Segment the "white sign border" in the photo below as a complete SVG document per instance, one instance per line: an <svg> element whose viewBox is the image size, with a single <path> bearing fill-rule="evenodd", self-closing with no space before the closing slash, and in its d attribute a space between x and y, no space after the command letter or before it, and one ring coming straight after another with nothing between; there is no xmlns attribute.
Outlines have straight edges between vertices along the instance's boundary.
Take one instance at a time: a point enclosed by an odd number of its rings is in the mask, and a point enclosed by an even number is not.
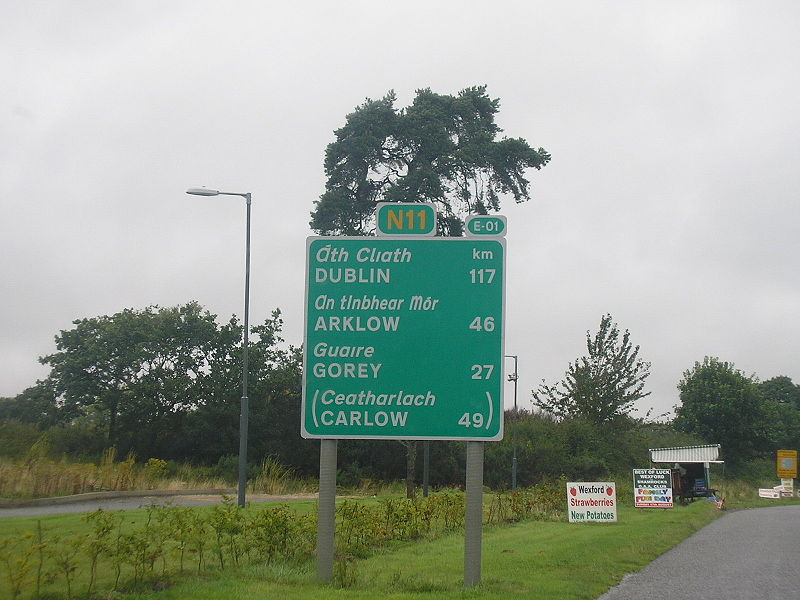
<svg viewBox="0 0 800 600"><path fill-rule="evenodd" d="M497 434L491 437L409 436L353 435L342 434L334 435L323 435L307 431L305 418L307 401L306 392L307 387L308 341L308 315L310 252L311 243L318 240L365 240L395 240L399 241L418 240L430 242L447 241L456 241L464 243L474 243L481 240L471 237L450 237L423 235L381 235L377 236L307 236L306 242L304 284L303 337L303 366L300 415L301 435L303 439L362 439L385 440L442 441L463 441L486 442L501 441L504 437L505 424L504 411L504 378L501 379L499 404L501 417ZM501 372L505 373L505 340L507 276L507 243L504 237L486 236L486 241L495 241L501 244L503 251L503 282L501 314L503 326L501 331L500 356Z"/></svg>

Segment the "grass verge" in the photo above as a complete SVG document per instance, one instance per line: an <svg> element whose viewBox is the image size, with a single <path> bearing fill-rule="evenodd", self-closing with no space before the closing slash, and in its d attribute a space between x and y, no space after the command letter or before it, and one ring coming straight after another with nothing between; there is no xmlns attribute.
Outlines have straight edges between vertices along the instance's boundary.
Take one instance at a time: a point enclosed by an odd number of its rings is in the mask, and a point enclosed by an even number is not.
<svg viewBox="0 0 800 600"><path fill-rule="evenodd" d="M30 536L20 547L35 548L37 531L46 533L50 565L40 577L29 571L19 597L11 591L10 581L0 581L0 597L41 598L70 597L59 592L65 579L53 566L74 571L72 598L87 596L109 598L139 598L151 600L265 597L308 598L328 597L367 598L596 598L627 573L638 569L721 514L713 504L702 500L670 510L619 508L619 521L614 524L568 524L561 517L536 511L529 513L535 520L484 528L482 584L473 590L463 591L463 533L442 531L406 542L417 536L410 530L375 547L347 543L358 529L394 529L415 515L402 512L400 508L421 510L411 522L418 522L426 505L409 505L389 497L340 500L340 529L336 540L345 557L336 563L334 585L321 584L314 580L313 531L306 532L304 550L287 561L277 560L267 565L257 557L231 565L235 523L282 528L280 523L255 518L259 512L272 509L267 505L253 505L240 513L234 506L181 509L171 515L160 511L129 511L114 518L116 534L101 538L84 515L0 519L0 547L9 536ZM138 558L138 576L128 567L120 589L127 593L112 592L114 557L97 570L88 562L93 545L125 540L128 535L134 536L126 543L132 553L143 542L142 552L152 553ZM174 537L186 523L206 523L196 532L206 539L206 564L184 554ZM732 494L731 508L799 503L799 499L774 501L754 498L752 493ZM299 516L317 512L315 501L292 502L291 511ZM513 503L504 511L498 509L500 498L486 497L486 517L508 513ZM262 537L237 537L238 554L251 543L264 543ZM0 562L19 560L12 547L0 549ZM187 543L187 553L198 547L199 539ZM390 528L386 520L390 514L399 519ZM143 523L150 523L149 534L142 538ZM10 570L0 563L0 579ZM212 540L215 530L218 534L216 552ZM35 566L37 556L32 556L27 568ZM276 530L267 537L281 537L281 531ZM180 549L180 568L174 564ZM221 564L214 565L217 551Z"/></svg>
<svg viewBox="0 0 800 600"><path fill-rule="evenodd" d="M292 567L257 567L226 574L219 578L179 583L161 592L129 596L141 600L175 600L179 599L214 600L257 597L294 599L345 598L349 600L383 598L396 600L456 598L504 599L594 599L617 582L627 573L641 568L658 556L720 515L710 502L697 502L690 506L667 510L639 510L621 507L617 524L575 524L533 521L484 529L482 584L470 590L463 590L463 534L450 534L432 541L392 543L370 557L337 564L337 580L347 586L314 582L313 563Z"/></svg>

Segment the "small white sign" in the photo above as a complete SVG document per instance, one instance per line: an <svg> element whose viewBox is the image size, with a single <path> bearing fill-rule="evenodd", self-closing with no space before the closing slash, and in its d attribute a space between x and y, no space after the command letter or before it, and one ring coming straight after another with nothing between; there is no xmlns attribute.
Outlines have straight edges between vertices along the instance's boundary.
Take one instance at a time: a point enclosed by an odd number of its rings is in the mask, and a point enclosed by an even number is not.
<svg viewBox="0 0 800 600"><path fill-rule="evenodd" d="M761 487L758 492L759 492L759 497L763 498L776 499L780 498L780 490L772 488L766 489Z"/></svg>
<svg viewBox="0 0 800 600"><path fill-rule="evenodd" d="M568 516L570 522L617 522L617 504L615 482L569 482L566 484Z"/></svg>

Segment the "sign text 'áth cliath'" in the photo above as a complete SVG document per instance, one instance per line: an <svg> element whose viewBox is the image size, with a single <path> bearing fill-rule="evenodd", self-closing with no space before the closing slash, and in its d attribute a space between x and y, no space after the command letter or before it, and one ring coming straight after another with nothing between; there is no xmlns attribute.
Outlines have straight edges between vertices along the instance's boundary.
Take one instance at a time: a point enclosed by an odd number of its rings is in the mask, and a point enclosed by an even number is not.
<svg viewBox="0 0 800 600"><path fill-rule="evenodd" d="M494 440L502 439L503 328L505 241L496 239L387 237L309 237L307 244L307 265L302 432L303 437L334 438L431 439Z"/></svg>

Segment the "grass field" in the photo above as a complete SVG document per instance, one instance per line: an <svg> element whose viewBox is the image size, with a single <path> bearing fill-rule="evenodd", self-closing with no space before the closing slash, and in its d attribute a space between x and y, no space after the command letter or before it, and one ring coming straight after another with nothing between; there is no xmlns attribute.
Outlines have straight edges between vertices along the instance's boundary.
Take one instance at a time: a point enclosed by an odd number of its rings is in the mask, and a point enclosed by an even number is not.
<svg viewBox="0 0 800 600"><path fill-rule="evenodd" d="M150 579L146 585L159 591L130 594L124 597L158 600L182 599L279 598L374 598L379 596L389 598L595 598L629 571L639 568L719 515L711 503L700 502L668 511L644 511L621 507L617 524L570 524L562 522L532 521L484 529L482 584L473 590L463 591L463 533L452 533L430 540L391 542L374 550L367 558L342 560L337 563L334 584L323 584L315 581L313 560L220 570L210 569L190 575L191 570ZM80 514L40 518L0 519L0 537L36 531L40 522L50 537L87 533L89 526ZM114 576L113 569L106 568L98 572L95 589L109 589ZM132 511L125 514L125 528L137 527L146 517L146 511ZM78 599L87 588L86 581L76 580L70 593ZM302 502L292 505L300 514L315 510L314 502ZM36 597L29 580L20 598ZM12 597L8 581L0 586L0 596ZM41 588L52 596L61 584L57 582Z"/></svg>
<svg viewBox="0 0 800 600"><path fill-rule="evenodd" d="M690 506L667 511L661 510L645 511L622 507L617 524L571 524L560 522L530 522L484 529L482 584L470 590L463 590L463 535L452 534L433 541L400 543L381 550L368 558L347 563L349 585L345 588L314 582L313 562L301 567L253 568L216 579L182 582L162 592L136 595L131 598L152 600L258 598L311 599L322 598L421 600L432 598L528 599L594 599L620 580L623 575L646 565L656 557L721 514L708 502L699 502Z"/></svg>
<svg viewBox="0 0 800 600"><path fill-rule="evenodd" d="M119 588L124 592L111 592L116 574L108 562L97 570L92 594L88 595L88 558L83 547L72 559L77 573L68 596L75 598L121 598L156 600L188 599L209 600L239 598L390 598L403 599L458 598L595 599L626 574L645 566L653 559L722 514L712 503L703 500L670 510L642 509L620 506L617 524L568 524L558 517L483 528L482 584L470 590L463 590L464 533L459 531L408 541L391 541L336 562L334 583L324 584L316 581L312 547L291 560L242 562L240 567L227 563L223 571L215 563L209 540L207 563L201 571L192 566L196 557L187 556L185 568L177 569L175 547L171 551L171 566L156 555L148 577L142 577L138 585L131 585L130 575ZM40 526L48 539L59 539L63 561L71 538L83 535L84 545L92 538L92 523L81 514L42 517L0 519L0 541L26 535L35 541ZM67 597L63 576L52 564L34 589L35 569L30 571L17 599L38 598L45 600ZM116 515L119 532L139 530L151 514L141 509ZM799 503L799 499L774 501L758 499L742 491L733 495L733 508L773 506L777 503ZM0 598L14 598L12 581L2 579L9 571L0 563ZM299 515L313 515L317 509L314 501L291 502L291 511ZM200 518L209 518L215 508L181 509ZM379 508L381 498L367 498L357 501L366 507ZM245 511L250 514L269 509L266 505L252 506ZM4 555L15 561L14 553ZM71 568L68 559L62 568Z"/></svg>

